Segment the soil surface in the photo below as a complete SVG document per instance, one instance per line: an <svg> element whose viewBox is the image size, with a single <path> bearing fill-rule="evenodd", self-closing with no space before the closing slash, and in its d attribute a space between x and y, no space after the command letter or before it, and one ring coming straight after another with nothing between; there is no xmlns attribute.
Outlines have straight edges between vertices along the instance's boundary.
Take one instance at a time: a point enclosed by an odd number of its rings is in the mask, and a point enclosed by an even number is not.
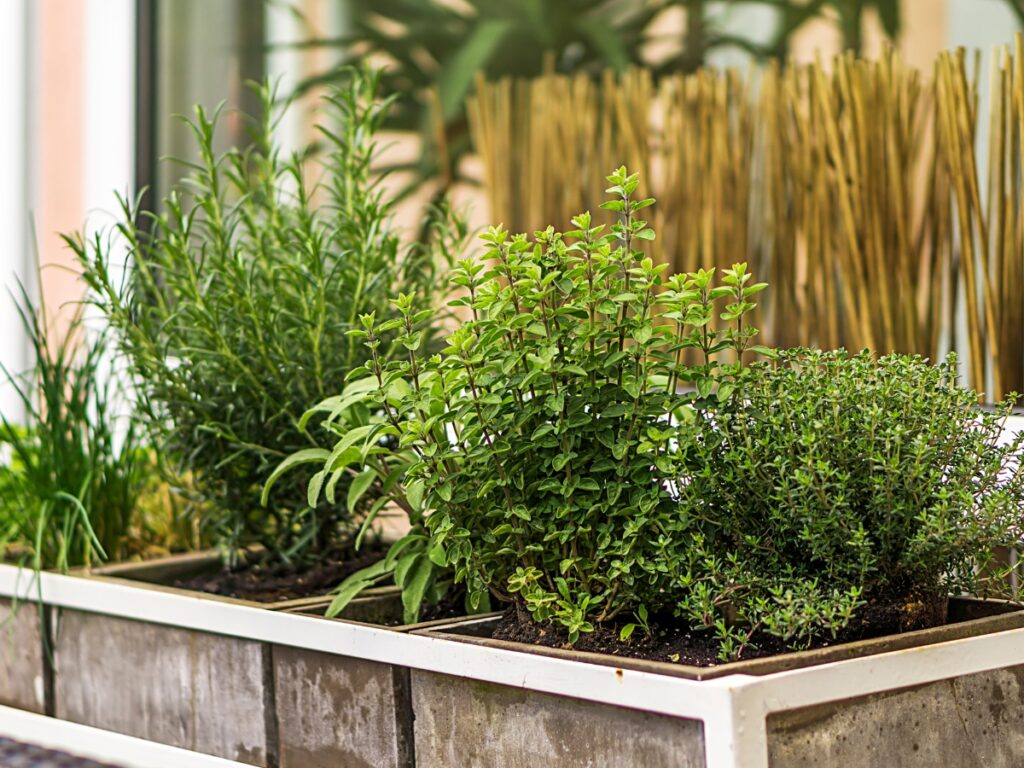
<svg viewBox="0 0 1024 768"><path fill-rule="evenodd" d="M426 622L447 619L461 618L467 616L466 605L466 595L465 590L457 586L452 586L436 605L424 605L421 610L419 622Z"/></svg>
<svg viewBox="0 0 1024 768"><path fill-rule="evenodd" d="M421 608L420 616L416 623L421 623L442 620L460 619L467 616L465 605L465 591L458 587L451 587L436 605L424 604ZM399 608L398 613L389 620L382 622L380 626L395 627L405 625L404 619Z"/></svg>
<svg viewBox="0 0 1024 768"><path fill-rule="evenodd" d="M327 594L350 574L365 567L382 558L387 553L384 547L368 547L357 552L338 552L324 557L321 562L304 569L298 569L282 564L253 563L234 570L220 570L176 581L171 585L175 587L257 602L266 603Z"/></svg>
<svg viewBox="0 0 1024 768"><path fill-rule="evenodd" d="M571 648L578 651L701 667L715 666L724 663L718 656L718 644L711 632L673 627L671 617L655 617L651 624L651 635L646 637L638 627L627 641L620 640L620 626L597 626L594 632L582 634ZM913 598L893 603L870 602L860 610L850 625L836 636L813 643L810 648L823 648L844 643L938 626L946 624L948 599L944 598ZM513 606L506 610L492 635L494 639L525 643L556 648L569 648L567 629L556 625L535 623L526 611ZM760 634L743 651L740 660L764 658L794 651L776 638Z"/></svg>

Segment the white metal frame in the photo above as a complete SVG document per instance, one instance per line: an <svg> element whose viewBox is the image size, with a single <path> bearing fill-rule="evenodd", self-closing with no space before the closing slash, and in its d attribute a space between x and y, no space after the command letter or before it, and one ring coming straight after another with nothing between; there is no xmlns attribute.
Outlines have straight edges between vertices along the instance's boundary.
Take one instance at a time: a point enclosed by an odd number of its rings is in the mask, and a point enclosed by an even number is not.
<svg viewBox="0 0 1024 768"><path fill-rule="evenodd" d="M21 742L127 768L243 768L246 764L232 761L69 722L0 705L0 735Z"/></svg>
<svg viewBox="0 0 1024 768"><path fill-rule="evenodd" d="M388 629L285 613L111 582L47 573L37 575L13 566L0 566L0 595L32 601L40 595L46 604L55 606L381 662L703 722L707 768L768 768L766 717L771 713L863 696L1011 666L1024 664L1024 628L762 676L732 675L703 682L396 632Z"/></svg>
<svg viewBox="0 0 1024 768"><path fill-rule="evenodd" d="M31 273L29 266L29 204L30 188L28 183L30 119L29 106L29 37L31 14L27 0L0 0L0 103L4 103L4 119L0 120L0 215L0 362L10 370L19 371L25 369L29 354L28 341L23 332L16 308L7 291L15 291L18 279L24 283ZM14 389L0 385L0 414L17 421L23 417L23 408Z"/></svg>

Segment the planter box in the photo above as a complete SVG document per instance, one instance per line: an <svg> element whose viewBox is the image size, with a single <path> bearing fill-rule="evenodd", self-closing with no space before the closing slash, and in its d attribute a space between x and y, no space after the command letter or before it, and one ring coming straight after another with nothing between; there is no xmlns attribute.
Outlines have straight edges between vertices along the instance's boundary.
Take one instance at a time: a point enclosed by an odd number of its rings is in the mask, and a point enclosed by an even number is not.
<svg viewBox="0 0 1024 768"><path fill-rule="evenodd" d="M581 766L613 764L620 766L707 766L704 729L700 720L672 718L487 684L449 675L412 671L417 767L428 768L464 764L512 768L540 765ZM816 705L766 712L767 765L775 768L836 765L870 768L881 766L1020 766L1024 761L1024 670L1024 665L963 675L923 685L846 698ZM469 620L422 631L425 635L490 648L614 667L620 675L624 669L695 680L722 680L735 676L770 676L797 670L813 679L816 668L840 668L849 660L869 661L872 655L900 652L1024 627L1024 610L977 600L953 599L950 609L952 624L939 628L763 659L703 668L538 647L489 639L497 618ZM770 702L760 700L754 706L770 711Z"/></svg>
<svg viewBox="0 0 1024 768"><path fill-rule="evenodd" d="M46 713L47 690L51 679L47 660L42 618L37 604L29 601L14 603L10 599L0 598L0 704L42 714Z"/></svg>
<svg viewBox="0 0 1024 768"><path fill-rule="evenodd" d="M1024 764L1024 726L1018 713L1024 675L1024 612L974 618L977 601L956 602L963 622L937 630L691 673L675 665L590 657L552 648L542 652L451 632L486 631L487 618L403 631L309 615L313 608L273 611L105 580L43 573L39 585L26 585L14 568L0 566L0 596L26 600L41 590L43 602L68 614L77 613L154 626L154 632L195 634L254 644L263 652L263 680L274 685L273 714L267 720L267 764L279 758L281 765L408 765L415 746L415 765L531 766L632 765L710 766L714 768L786 768L805 765L884 766L1018 766ZM119 684L130 686L145 677L136 670ZM401 702L406 669L409 709ZM369 722L375 733L352 734ZM267 714L266 699L251 704Z"/></svg>

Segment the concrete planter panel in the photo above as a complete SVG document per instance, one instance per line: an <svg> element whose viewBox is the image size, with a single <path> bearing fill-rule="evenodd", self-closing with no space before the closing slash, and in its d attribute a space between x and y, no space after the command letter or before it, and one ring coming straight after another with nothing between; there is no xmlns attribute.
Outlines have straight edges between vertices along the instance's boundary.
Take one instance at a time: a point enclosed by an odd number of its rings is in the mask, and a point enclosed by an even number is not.
<svg viewBox="0 0 1024 768"><path fill-rule="evenodd" d="M253 641L66 609L60 610L55 622L54 713L58 718L178 747L265 767L276 746L273 737L272 701L268 700L269 645Z"/></svg>
<svg viewBox="0 0 1024 768"><path fill-rule="evenodd" d="M46 694L48 671L40 612L36 603L20 602L15 606L10 599L0 598L0 704L42 714L46 711Z"/></svg>
<svg viewBox="0 0 1024 768"><path fill-rule="evenodd" d="M770 768L809 768L834 765L849 768L903 767L910 768L955 767L1018 768L1024 761L1024 666L963 676L913 688L774 714L767 721Z"/></svg>
<svg viewBox="0 0 1024 768"><path fill-rule="evenodd" d="M273 648L273 659L276 714L279 732L279 763L281 768L337 768L344 765L359 768L410 768L414 765L411 750L412 712L408 695L408 671L391 665L283 646Z"/></svg>
<svg viewBox="0 0 1024 768"><path fill-rule="evenodd" d="M456 677L413 670L412 679L416 759L417 768L447 768L464 765L476 768L511 768L616 766L623 768L698 768L705 767L703 725L699 720L686 720L538 693Z"/></svg>
<svg viewBox="0 0 1024 768"><path fill-rule="evenodd" d="M280 768L336 768L340 766L375 768L412 768L416 763L413 747L413 711L410 696L410 671L405 667L294 647L274 646L273 655L276 715L278 723ZM408 632L450 622L446 621L401 626L397 624L402 614L401 596L397 590L385 590L383 594L355 599L348 606L340 619L322 620L350 626L355 622L389 625L394 632ZM329 603L323 602L288 611L294 614L322 617Z"/></svg>
<svg viewBox="0 0 1024 768"><path fill-rule="evenodd" d="M307 768L342 766L406 767L412 765L412 737L407 670L361 659L85 612L63 610L58 630L56 673L56 715L61 718L256 765ZM286 611L321 617L328 603L321 596L263 604L199 593L163 585L219 566L213 553L196 553L147 563L106 566L81 575L89 582L130 587L142 595L158 593L257 609L262 613ZM400 593L386 589L352 601L339 622L394 623L401 614Z"/></svg>

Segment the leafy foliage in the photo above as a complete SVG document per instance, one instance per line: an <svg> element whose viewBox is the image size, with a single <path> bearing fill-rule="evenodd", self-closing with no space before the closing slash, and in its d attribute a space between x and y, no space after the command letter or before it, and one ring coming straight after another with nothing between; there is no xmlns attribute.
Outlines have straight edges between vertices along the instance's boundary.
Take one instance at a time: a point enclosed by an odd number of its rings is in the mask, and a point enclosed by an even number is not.
<svg viewBox="0 0 1024 768"><path fill-rule="evenodd" d="M17 305L35 363L23 374L2 370L7 384L14 388L26 414L23 426L6 417L0 417L0 557L40 569L63 570L129 554L133 527L141 523L135 509L138 497L155 475L152 459L135 424L129 419L123 425L116 420L118 389L103 361L107 340L104 334L88 334L78 313L65 331L59 338L48 325L43 307L35 308L23 288Z"/></svg>
<svg viewBox="0 0 1024 768"><path fill-rule="evenodd" d="M357 590L392 573L404 592L409 619L414 617L424 596L437 585L439 568L467 587L471 609L482 605L488 593L503 601L518 600L539 621L554 620L568 628L571 638L640 605L663 606L666 562L676 556L676 505L667 482L678 474L678 433L673 421L728 396L755 331L743 322L763 284L752 284L743 264L726 271L719 286L709 270L662 280L662 271L639 247L656 236L640 216L655 200L634 198L639 179L622 168L611 175L607 208L619 216L609 232L582 213L564 235L550 228L530 238L493 227L484 235L485 255L459 262L450 281L463 293L453 303L467 319L447 337L442 355L425 353L419 328L428 319L406 294L395 301L402 318L381 321L369 313L352 335L366 342L372 356L347 394L319 406L341 435L324 468L329 483L353 464L388 496L404 503L414 525L412 533L394 546L387 560L345 583L334 608L338 610ZM395 331L408 354L386 363L379 353L382 335Z"/></svg>
<svg viewBox="0 0 1024 768"><path fill-rule="evenodd" d="M285 457L316 445L300 418L308 405L342 389L347 372L362 365L367 353L359 341L345 336L361 312L393 315L387 300L398 291L414 292L426 303L433 297L436 262L463 225L441 215L433 218L434 246L403 247L391 219L392 203L372 168L377 149L375 136L391 104L379 97L380 73L348 71L346 82L324 99L325 116L318 127L327 149L317 156L284 155L274 142L274 93L260 89L264 112L252 130L252 145L216 155L212 146L219 116L197 108L191 126L201 158L158 214L140 213L126 202L117 234L130 248L128 280L120 281L111 240L100 235L90 242L69 238L83 265L87 282L130 358L153 425L160 431L164 446L210 502L207 520L229 552L255 541L277 559L300 561L331 550L352 535L352 513L327 504L306 504L309 472L295 471L260 496L274 466Z"/></svg>
<svg viewBox="0 0 1024 768"><path fill-rule="evenodd" d="M920 357L894 355L875 360L868 354L795 350L782 353L778 366L754 365L743 375L741 396L719 405L712 418L698 422L689 449L689 471L679 483L681 513L697 523L691 565L684 574L680 613L697 626L715 627L725 656L736 656L757 633L771 634L796 647L850 625L861 606L899 604L907 615L924 600L971 590L995 547L1018 539L1024 488L1019 459L1023 436L999 443L1009 404L999 413L979 412L976 393L957 384L955 356L934 367Z"/></svg>

